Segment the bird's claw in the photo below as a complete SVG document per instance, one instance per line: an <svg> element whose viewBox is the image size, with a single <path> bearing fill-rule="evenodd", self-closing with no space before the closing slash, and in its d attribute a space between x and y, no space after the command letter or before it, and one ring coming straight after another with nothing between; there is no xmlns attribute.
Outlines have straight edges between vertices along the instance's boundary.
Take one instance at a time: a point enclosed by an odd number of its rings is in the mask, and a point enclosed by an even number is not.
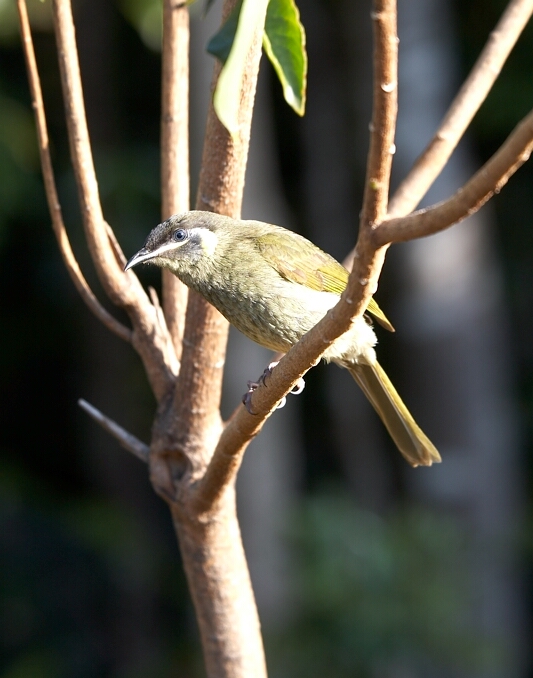
<svg viewBox="0 0 533 678"><path fill-rule="evenodd" d="M243 396L242 401L248 412L253 415L257 414L252 410L251 401L251 397L254 391L262 384L266 385L266 380L270 375L273 369L279 362L275 361L270 363L256 382L250 380L247 383L248 391ZM300 394L305 389L305 382L303 378L299 378L297 382L290 391L291 394L296 395ZM277 404L275 409L280 409L284 407L286 403L286 395Z"/></svg>
<svg viewBox="0 0 533 678"><path fill-rule="evenodd" d="M299 395L304 390L305 386L305 381L301 376L291 390L290 393L294 395Z"/></svg>
<svg viewBox="0 0 533 678"><path fill-rule="evenodd" d="M243 395L242 400L245 407L249 414L254 415L259 414L252 410L251 395L257 387L259 385L253 382L249 381L248 386L249 390Z"/></svg>

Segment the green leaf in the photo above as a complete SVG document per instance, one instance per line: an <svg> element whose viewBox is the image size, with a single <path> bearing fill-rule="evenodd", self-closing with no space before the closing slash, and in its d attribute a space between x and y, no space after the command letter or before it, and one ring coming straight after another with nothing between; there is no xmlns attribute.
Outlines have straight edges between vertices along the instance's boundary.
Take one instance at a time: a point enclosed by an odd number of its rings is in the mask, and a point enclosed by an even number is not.
<svg viewBox="0 0 533 678"><path fill-rule="evenodd" d="M299 115L303 116L305 111L307 78L307 55L305 47L305 32L299 17L299 12L294 0L270 0L267 11L263 41L263 47L273 66L282 85L285 100Z"/></svg>
<svg viewBox="0 0 533 678"><path fill-rule="evenodd" d="M256 32L264 26L268 0L242 0L236 29L230 51L220 74L214 95L213 103L217 116L233 137L237 134L239 127L239 116L240 98L247 56L251 47ZM226 27L227 21L215 37L219 37ZM212 46L213 39L209 44Z"/></svg>
<svg viewBox="0 0 533 678"><path fill-rule="evenodd" d="M216 57L224 64L227 60L231 51L234 41L238 25L239 17L243 0L239 0L227 19L216 34L212 36L207 45L206 51Z"/></svg>

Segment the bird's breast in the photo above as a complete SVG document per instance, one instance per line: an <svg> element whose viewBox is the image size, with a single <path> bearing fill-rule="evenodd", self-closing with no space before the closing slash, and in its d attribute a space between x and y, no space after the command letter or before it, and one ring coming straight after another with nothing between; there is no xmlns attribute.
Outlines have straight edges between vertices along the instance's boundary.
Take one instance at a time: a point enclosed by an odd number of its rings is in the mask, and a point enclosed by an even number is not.
<svg viewBox="0 0 533 678"><path fill-rule="evenodd" d="M201 294L225 316L228 321L244 334L257 343L274 351L285 352L322 319L325 314L338 302L339 296L333 293L314 290L287 280L270 269L250 266L237 268L218 268L216 275L204 275L182 280ZM363 319L356 320L351 330L340 338L326 353L326 359L341 362L347 360L357 360L359 356L372 360L376 340L372 327Z"/></svg>

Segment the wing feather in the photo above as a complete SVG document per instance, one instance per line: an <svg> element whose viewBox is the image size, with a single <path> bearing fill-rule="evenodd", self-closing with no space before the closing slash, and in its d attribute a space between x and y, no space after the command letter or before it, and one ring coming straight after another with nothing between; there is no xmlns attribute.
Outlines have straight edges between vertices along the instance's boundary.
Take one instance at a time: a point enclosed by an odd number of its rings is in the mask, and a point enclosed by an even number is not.
<svg viewBox="0 0 533 678"><path fill-rule="evenodd" d="M263 234L256 239L256 244L266 261L282 276L287 280L303 285L313 290L329 292L340 295L344 290L347 284L349 273L338 261L305 238L297 234L280 228ZM383 327L390 331L395 330L375 300L371 298L367 310Z"/></svg>

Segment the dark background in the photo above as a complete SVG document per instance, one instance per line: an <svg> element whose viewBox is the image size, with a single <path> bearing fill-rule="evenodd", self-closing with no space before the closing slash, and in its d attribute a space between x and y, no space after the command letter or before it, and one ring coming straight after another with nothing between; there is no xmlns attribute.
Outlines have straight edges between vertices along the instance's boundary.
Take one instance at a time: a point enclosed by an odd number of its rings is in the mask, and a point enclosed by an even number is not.
<svg viewBox="0 0 533 678"><path fill-rule="evenodd" d="M195 623L166 506L151 491L144 467L100 431L76 405L82 396L147 442L154 403L135 352L103 329L79 300L61 262L51 229L40 174L25 69L13 13L0 7L0 171L0 524L0 674L1 678L203 676ZM413 489L398 458L386 456L379 500L372 505L373 490L351 481L328 403L326 372L320 367L309 377L300 415L302 448L294 511L287 518L285 544L296 564L290 616L285 609L266 628L267 653L273 676L293 676L533 676L530 636L532 606L531 465L533 438L533 234L533 165L527 163L492 202L491 240L502 282L502 322L505 340L490 360L505 366L511 386L505 396L515 422L513 448L519 487L507 489L517 508L507 528L512 540L509 576L515 581L521 608L510 645L504 635L495 642L481 624L464 621L483 614L482 598L470 602L471 580L483 576L469 560L470 529L459 501L444 512ZM140 36L135 2L75 2L78 37L90 128L105 215L128 255L138 249L149 229L159 221L159 144L160 56ZM299 0L310 55L309 111L336 86L339 108L364 129L366 119L351 102L352 55L341 37L351 19L349 3ZM294 226L341 259L353 241L349 231L322 243L310 223L306 176L311 134L281 100L280 89L263 63L262 89L273 113L275 151L283 193ZM36 48L46 105L55 171L66 222L76 254L94 290L104 299L85 251L68 153L54 43L47 17L47 4L33 6ZM476 166L492 154L533 103L533 31L529 25L487 101L471 126L469 145ZM454 81L458 84L475 59L505 5L497 0L444 3L453 33ZM364 132L354 130L344 149L353 182L353 214L358 212L363 162L349 160ZM403 268L394 253L384 275L380 304L395 307L394 290ZM407 369L391 338L380 339L384 364L401 379ZM431 435L438 429L430 412L423 421ZM142 280L157 285L157 275L147 273ZM479 467L474 467L469 481L475 486Z"/></svg>

